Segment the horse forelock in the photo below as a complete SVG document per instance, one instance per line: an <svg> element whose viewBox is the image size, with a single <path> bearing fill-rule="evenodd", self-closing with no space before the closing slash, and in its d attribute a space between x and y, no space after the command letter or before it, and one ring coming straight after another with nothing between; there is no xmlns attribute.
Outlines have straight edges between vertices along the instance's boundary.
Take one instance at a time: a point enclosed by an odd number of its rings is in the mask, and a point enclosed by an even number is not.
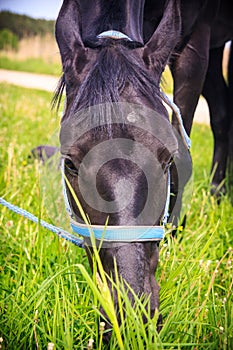
<svg viewBox="0 0 233 350"><path fill-rule="evenodd" d="M159 94L159 82L145 66L140 54L140 49L133 50L115 42L114 45L101 47L98 51L96 62L91 61L87 63L89 65L86 76L82 79L81 84L77 83L77 86L73 86L70 94L73 96L70 101L69 114L73 114L78 110L105 103L112 103L127 100L127 103L136 98L143 103L155 107L160 99ZM92 54L92 50L89 48L90 54ZM77 69L73 64L73 69Z"/></svg>

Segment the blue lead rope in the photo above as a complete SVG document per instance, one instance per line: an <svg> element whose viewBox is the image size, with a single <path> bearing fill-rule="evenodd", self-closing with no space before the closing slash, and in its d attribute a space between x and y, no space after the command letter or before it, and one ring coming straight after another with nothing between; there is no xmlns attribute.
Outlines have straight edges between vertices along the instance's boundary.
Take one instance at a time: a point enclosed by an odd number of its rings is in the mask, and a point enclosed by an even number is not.
<svg viewBox="0 0 233 350"><path fill-rule="evenodd" d="M39 218L35 216L27 211L16 206L8 202L2 198L0 196L0 204L1 204L10 210L36 223L41 225L42 227L46 228L57 235L57 236L62 238L72 243L81 248L85 247L84 246L84 243L82 239L80 239L64 230L46 222L43 220L37 219Z"/></svg>

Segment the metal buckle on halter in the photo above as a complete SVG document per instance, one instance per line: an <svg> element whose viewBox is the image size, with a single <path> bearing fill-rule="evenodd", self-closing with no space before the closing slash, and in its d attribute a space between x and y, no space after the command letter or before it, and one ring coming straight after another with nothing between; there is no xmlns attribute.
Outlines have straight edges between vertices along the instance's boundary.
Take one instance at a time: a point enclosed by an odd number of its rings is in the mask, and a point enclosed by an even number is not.
<svg viewBox="0 0 233 350"><path fill-rule="evenodd" d="M118 40L121 39L127 39L127 40L132 42L133 40L125 34L119 31L113 30L108 30L103 32L98 35L97 34L97 38L110 38Z"/></svg>

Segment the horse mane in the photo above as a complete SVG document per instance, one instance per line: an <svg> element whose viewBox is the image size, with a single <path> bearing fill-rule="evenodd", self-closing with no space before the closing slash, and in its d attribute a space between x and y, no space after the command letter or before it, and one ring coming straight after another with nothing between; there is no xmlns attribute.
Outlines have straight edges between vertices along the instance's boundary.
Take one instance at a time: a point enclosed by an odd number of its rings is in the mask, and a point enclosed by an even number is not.
<svg viewBox="0 0 233 350"><path fill-rule="evenodd" d="M96 61L92 66L83 81L73 93L74 98L70 108L69 113L73 113L79 110L100 104L118 102L123 99L121 97L125 88L132 87L133 92L135 97L145 97L147 101L154 105L155 105L156 96L159 97L159 83L157 77L152 77L151 72L141 63L144 63L141 56L140 57L141 52L127 47L125 41L123 44L113 39L101 39L99 44L93 43L92 46L99 51L98 59ZM61 79L53 100L53 105L61 102L61 95L64 89L64 75Z"/></svg>

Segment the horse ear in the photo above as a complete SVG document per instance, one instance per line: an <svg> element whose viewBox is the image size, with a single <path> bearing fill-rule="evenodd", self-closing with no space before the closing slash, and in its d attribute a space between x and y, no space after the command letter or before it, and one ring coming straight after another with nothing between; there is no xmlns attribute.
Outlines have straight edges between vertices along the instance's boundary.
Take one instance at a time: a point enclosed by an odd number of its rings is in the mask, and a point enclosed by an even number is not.
<svg viewBox="0 0 233 350"><path fill-rule="evenodd" d="M164 9L164 13L162 18L159 24L154 33L150 39L144 47L143 54L143 58L146 64L149 68L153 67L160 75L164 69L171 54L175 46L178 42L180 37L181 26L180 5L180 0L168 0L165 5Z"/></svg>
<svg viewBox="0 0 233 350"><path fill-rule="evenodd" d="M65 61L74 58L73 56L79 52L81 55L85 50L80 31L80 15L78 5L76 1L64 0L61 8L56 22L55 31L56 39L58 44L62 59L63 67L65 62Z"/></svg>

